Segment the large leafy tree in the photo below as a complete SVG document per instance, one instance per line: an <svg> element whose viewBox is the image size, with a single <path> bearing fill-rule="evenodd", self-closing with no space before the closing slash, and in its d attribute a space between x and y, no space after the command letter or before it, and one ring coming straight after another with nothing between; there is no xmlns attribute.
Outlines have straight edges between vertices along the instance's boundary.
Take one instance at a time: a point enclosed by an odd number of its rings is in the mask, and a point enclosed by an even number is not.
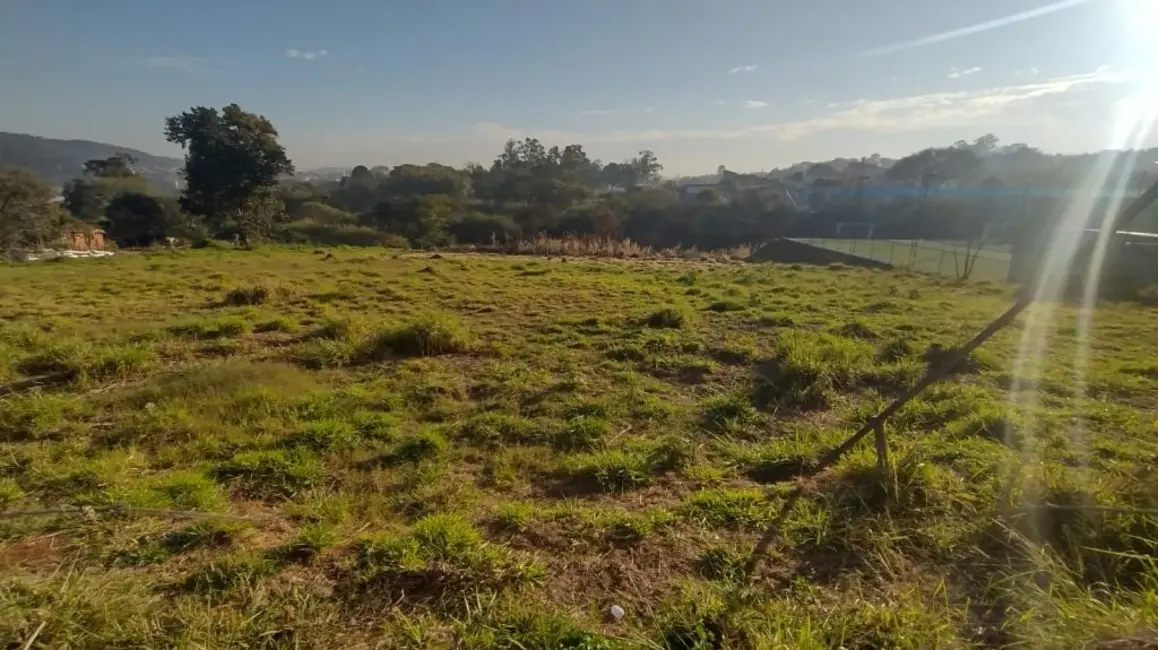
<svg viewBox="0 0 1158 650"><path fill-rule="evenodd" d="M64 219L63 214L54 200L54 192L31 171L21 168L0 169L0 249L32 247L41 247L59 238L59 231Z"/></svg>
<svg viewBox="0 0 1158 650"><path fill-rule="evenodd" d="M173 236L189 236L193 233L192 223L182 212L177 201L169 197L161 197L141 192L123 192L111 200L106 211L106 227L108 234L123 246L147 246Z"/></svg>
<svg viewBox="0 0 1158 650"><path fill-rule="evenodd" d="M186 149L185 170L186 187L180 203L190 213L203 216L210 228L220 233L233 229L247 240L266 236L279 209L273 191L280 175L293 173L294 168L278 138L278 133L270 121L263 116L247 112L236 104L230 104L219 111L214 108L196 107L165 120L165 135L168 140Z"/></svg>
<svg viewBox="0 0 1158 650"><path fill-rule="evenodd" d="M148 190L148 181L134 172L133 165L137 162L134 157L126 153L119 153L110 157L90 160L84 163L82 177L74 179L65 185L62 191L64 206L76 219L90 223L98 223L104 220L107 207L116 195L125 192L133 192L142 193Z"/></svg>
<svg viewBox="0 0 1158 650"><path fill-rule="evenodd" d="M454 220L461 207L457 201L445 195L422 195L417 197L399 198L379 203L371 212L362 215L361 220L363 224L405 237L417 246L434 246L444 244L448 235L448 226Z"/></svg>
<svg viewBox="0 0 1158 650"><path fill-rule="evenodd" d="M659 179L659 174L663 169L663 165L658 162L658 157L650 150L642 150L637 157L632 160L630 165L634 173L635 185L644 185L653 183Z"/></svg>
<svg viewBox="0 0 1158 650"><path fill-rule="evenodd" d="M898 160L886 173L886 177L890 180L914 184L921 182L925 177L934 177L939 181L964 179L974 172L980 165L980 159L971 148L951 147L938 149L934 148L926 149Z"/></svg>

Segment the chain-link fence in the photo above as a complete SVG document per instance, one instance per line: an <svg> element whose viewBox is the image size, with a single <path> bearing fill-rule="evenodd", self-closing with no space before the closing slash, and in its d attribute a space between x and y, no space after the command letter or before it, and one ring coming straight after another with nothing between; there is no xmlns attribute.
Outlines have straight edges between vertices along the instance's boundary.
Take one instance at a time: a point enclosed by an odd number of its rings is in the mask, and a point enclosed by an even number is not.
<svg viewBox="0 0 1158 650"><path fill-rule="evenodd" d="M796 238L795 241L826 249L840 252L920 272L939 274L948 277L995 281L1006 281L1010 272L1011 256L1008 244L955 241L860 239Z"/></svg>

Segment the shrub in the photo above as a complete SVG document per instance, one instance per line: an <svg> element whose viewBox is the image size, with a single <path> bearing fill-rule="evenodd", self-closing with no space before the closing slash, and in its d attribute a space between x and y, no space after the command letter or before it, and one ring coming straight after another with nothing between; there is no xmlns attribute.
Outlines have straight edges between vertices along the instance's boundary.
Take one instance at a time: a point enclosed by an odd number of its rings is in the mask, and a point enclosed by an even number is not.
<svg viewBox="0 0 1158 650"><path fill-rule="evenodd" d="M299 204L287 206L287 211L293 220L285 226L289 226L296 222L307 220L312 221L318 224L333 225L340 225L352 223L354 219L353 215L343 210L318 201L307 201Z"/></svg>
<svg viewBox="0 0 1158 650"><path fill-rule="evenodd" d="M396 246L398 237L370 227L356 225L351 223L324 223L311 219L302 219L277 226L273 235L276 240L288 243L301 244L318 244L332 246L358 246L362 247L379 246Z"/></svg>
<svg viewBox="0 0 1158 650"><path fill-rule="evenodd" d="M521 227L507 215L478 213L469 213L450 225L450 232L459 243L476 244L485 244L496 240L502 242L518 239L521 235Z"/></svg>

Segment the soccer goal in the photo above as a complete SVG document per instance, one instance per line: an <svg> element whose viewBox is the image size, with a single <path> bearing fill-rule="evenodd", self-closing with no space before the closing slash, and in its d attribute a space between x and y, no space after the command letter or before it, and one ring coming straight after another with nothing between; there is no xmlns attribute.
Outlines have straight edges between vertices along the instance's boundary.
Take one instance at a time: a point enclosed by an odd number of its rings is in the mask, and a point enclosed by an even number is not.
<svg viewBox="0 0 1158 650"><path fill-rule="evenodd" d="M836 237L841 249L853 254L859 254L858 249L864 249L868 244L865 240L872 240L876 224L867 222L839 222L836 226Z"/></svg>

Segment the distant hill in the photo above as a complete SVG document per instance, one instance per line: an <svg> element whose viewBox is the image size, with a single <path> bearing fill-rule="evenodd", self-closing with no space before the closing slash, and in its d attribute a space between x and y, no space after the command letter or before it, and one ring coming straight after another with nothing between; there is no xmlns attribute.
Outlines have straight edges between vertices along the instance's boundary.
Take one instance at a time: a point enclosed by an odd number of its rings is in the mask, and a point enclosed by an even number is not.
<svg viewBox="0 0 1158 650"><path fill-rule="evenodd" d="M173 189L185 162L180 159L154 155L127 147L84 140L68 140L45 138L24 134L0 132L0 168L15 166L28 168L49 184L59 186L80 175L83 164L88 160L109 157L119 153L128 153L137 159L136 170L160 188Z"/></svg>

